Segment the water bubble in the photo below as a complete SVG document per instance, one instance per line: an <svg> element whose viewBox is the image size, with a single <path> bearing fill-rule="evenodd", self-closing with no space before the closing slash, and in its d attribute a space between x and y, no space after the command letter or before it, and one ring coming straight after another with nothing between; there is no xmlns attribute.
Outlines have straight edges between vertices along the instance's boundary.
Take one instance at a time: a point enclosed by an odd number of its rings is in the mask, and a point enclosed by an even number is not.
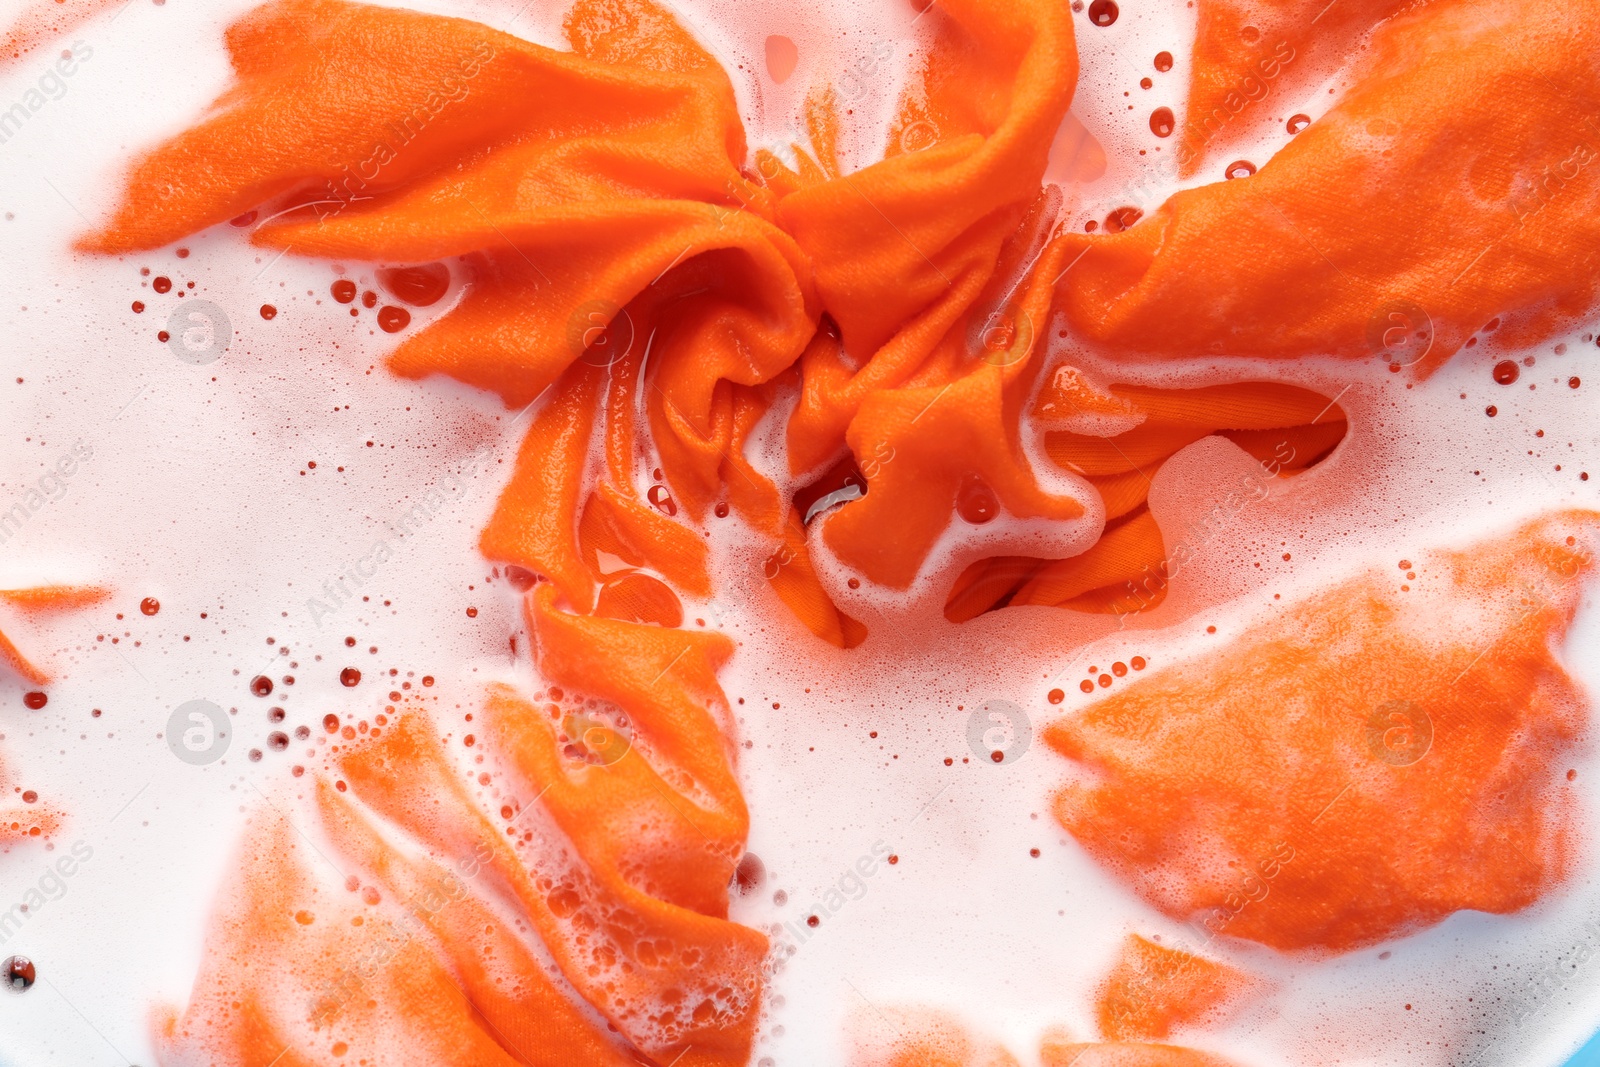
<svg viewBox="0 0 1600 1067"><path fill-rule="evenodd" d="M746 853L737 866L732 876L732 887L741 895L748 895L760 889L766 878L766 870L763 862L753 853Z"/></svg>
<svg viewBox="0 0 1600 1067"><path fill-rule="evenodd" d="M978 474L968 474L963 480L957 495L956 504L957 512L963 520L972 525L983 525L993 520L999 512L999 501L992 488Z"/></svg>
<svg viewBox="0 0 1600 1067"><path fill-rule="evenodd" d="M379 283L398 299L413 306L424 307L430 306L442 299L448 290L451 278L449 268L440 262L406 267L381 269L376 272Z"/></svg>
<svg viewBox="0 0 1600 1067"><path fill-rule="evenodd" d="M671 496L670 492L666 486L658 484L651 486L647 493L648 501L664 514L670 517L676 515L677 507Z"/></svg>
<svg viewBox="0 0 1600 1067"><path fill-rule="evenodd" d="M18 994L26 992L35 983L37 975L35 965L28 957L15 955L8 958L0 965L3 969L8 988L13 993Z"/></svg>
<svg viewBox="0 0 1600 1067"><path fill-rule="evenodd" d="M1137 207L1125 206L1114 210L1106 218L1104 226L1107 233L1119 233L1134 225L1143 215L1143 211Z"/></svg>
<svg viewBox="0 0 1600 1067"><path fill-rule="evenodd" d="M381 329L388 333L395 333L405 328L411 322L411 315L406 309L393 305L387 305L380 310L378 317L378 322Z"/></svg>

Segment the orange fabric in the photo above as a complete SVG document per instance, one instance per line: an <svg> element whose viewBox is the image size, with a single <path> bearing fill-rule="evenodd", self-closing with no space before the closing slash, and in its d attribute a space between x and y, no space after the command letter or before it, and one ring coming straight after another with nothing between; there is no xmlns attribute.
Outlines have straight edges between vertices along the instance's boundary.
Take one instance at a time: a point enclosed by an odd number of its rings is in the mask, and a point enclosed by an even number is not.
<svg viewBox="0 0 1600 1067"><path fill-rule="evenodd" d="M1214 1054L1194 1049L1158 1044L1128 1042L1093 1045L1075 1044L1060 1044L1046 1047L1041 1059L1042 1067L1230 1067L1230 1062Z"/></svg>
<svg viewBox="0 0 1600 1067"><path fill-rule="evenodd" d="M52 585L48 586L0 590L0 599L22 611L30 613L77 609L95 605L109 599L110 591L97 586L68 586Z"/></svg>
<svg viewBox="0 0 1600 1067"><path fill-rule="evenodd" d="M1058 310L1086 337L1145 355L1349 353L1379 296L1433 300L1441 357L1492 313L1527 303L1551 305L1507 329L1530 337L1587 298L1588 198L1550 197L1551 229L1510 235L1454 291L1434 276L1456 261L1466 237L1428 231L1395 253L1405 204L1354 142L1415 117L1423 134L1393 147L1397 172L1449 177L1463 128L1515 155L1547 144L1545 118L1493 113L1479 92L1447 113L1437 56L1413 56L1413 23L1458 44L1460 69L1522 94L1539 31L1497 36L1432 10L1387 33L1365 81L1256 179L1194 190L1114 239L1056 234L1067 193L1040 183L1078 75L1070 8L1054 0L940 0L930 51L897 110L885 159L849 173L840 165L841 102L825 85L808 96L795 168L748 150L728 75L673 17L647 0L577 0L563 24L569 52L542 47L467 21L334 0L271 0L227 31L237 81L201 122L136 162L113 220L80 247L109 255L151 249L253 210L265 215L252 240L294 254L384 263L464 263L461 300L401 343L388 366L411 379L445 374L533 414L508 486L480 540L484 555L538 576L525 602L538 670L553 688L531 700L497 687L471 730L514 803L502 814L459 772L423 709L344 737L326 773L315 773L306 829L276 811L244 856L188 1007L159 1025L164 1059L214 1063L612 1063L728 1067L749 1062L760 1011L766 937L728 921L727 884L748 830L717 673L732 643L688 625L715 590L705 541L712 521L735 512L772 549L762 565L777 597L818 637L848 649L867 636L829 597L815 559L820 546L865 582L904 591L954 524L1011 517L1077 520L1083 505L1041 483L1028 457L1024 414L1047 426L1041 454L1100 491L1109 521L1097 545L1072 560L981 560L955 583L952 619L1019 602L1101 612L1137 610L1160 596L1134 584L1164 569L1165 547L1145 502L1156 468L1179 449L1212 433L1228 436L1275 474L1304 470L1343 439L1344 413L1311 391L1258 382L1193 390L1091 386L1074 367L1046 368ZM1010 1054L953 1032L891 1051L886 1063L1014 1065ZM1282 204L1341 256L1343 282L1292 240L1262 250L1260 194ZM1215 1067L1215 1056L1155 1044L1081 1048L1082 1064ZM843 471L864 494L814 518L799 497ZM790 500L750 453L772 437L774 414L786 446ZM1426 210L1459 209L1459 184L1441 180ZM1464 234L1485 234L1495 211L1475 205ZM1310 937L1362 939L1337 924ZM1559 104L1573 120L1588 88ZM1139 815L1109 802L1112 825ZM333 992L313 982L344 966ZM1555 71L1557 97L1577 67Z"/></svg>
<svg viewBox="0 0 1600 1067"><path fill-rule="evenodd" d="M1505 914L1525 907L1563 876L1569 863L1572 798L1565 790L1565 753L1586 720L1587 704L1550 650L1572 619L1589 568L1597 513L1566 511L1464 550L1412 556L1415 581L1391 565L1346 581L1246 630L1220 651L1152 674L1045 731L1049 744L1096 775L1059 793L1055 814L1086 849L1169 917L1196 923L1206 935L1245 938L1285 950L1345 951L1413 932L1464 908Z"/></svg>
<svg viewBox="0 0 1600 1067"><path fill-rule="evenodd" d="M973 1035L961 1021L949 1013L925 1009L875 1008L870 1015L863 1014L853 1021L851 1067L1018 1067L1019 1061L999 1044ZM1041 1067L1230 1067L1228 1062L1211 1054L1176 1046L1136 1043L1087 1044L1075 1042L1052 1029L1040 1042Z"/></svg>
<svg viewBox="0 0 1600 1067"><path fill-rule="evenodd" d="M1534 343L1566 327L1593 304L1600 272L1600 130L1592 117L1600 108L1600 10L1576 4L1556 18L1535 18L1516 0L1418 5L1376 30L1369 53L1355 65L1351 89L1251 177L1184 190L1132 227L1110 236L1069 236L1077 261L1058 290L1058 304L1078 333L1127 357L1189 358L1217 354L1281 358L1322 353L1415 362L1428 337L1405 349L1385 328L1398 320L1431 332L1431 347L1420 369L1436 366L1499 315L1512 345ZM1372 20L1375 5L1344 0L1325 19ZM1267 9L1294 17L1305 5L1283 3ZM1212 61L1202 60L1195 77L1204 78ZM1265 27L1258 48L1273 44Z"/></svg>
<svg viewBox="0 0 1600 1067"><path fill-rule="evenodd" d="M1167 561L1162 533L1145 505L1150 483L1164 461L1180 449L1212 433L1228 437L1263 464L1263 479L1303 470L1319 462L1342 440L1348 426L1343 408L1318 393L1279 382L1246 382L1192 389L1167 389L1114 385L1102 391L1073 367L1062 365L1046 378L1033 404L1034 417L1045 426L1096 417L1112 421L1084 428L1102 431L1130 421L1137 424L1109 436L1060 428L1044 433L1044 451L1053 463L1088 480L1101 495L1107 524L1098 542L1080 555L1053 561L1004 556L971 564L951 589L944 614L952 621L964 621L1001 606L1034 604L1098 613L1126 613L1154 607L1165 597Z"/></svg>
<svg viewBox="0 0 1600 1067"><path fill-rule="evenodd" d="M1162 946L1137 935L1128 936L1112 970L1096 994L1096 1018L1101 1035L1112 1040L1165 1039L1175 1027L1216 1022L1255 982L1238 970L1178 949Z"/></svg>
<svg viewBox="0 0 1600 1067"><path fill-rule="evenodd" d="M0 590L0 600L26 615L83 608L102 602L110 596L109 591L98 586L45 586ZM51 676L25 656L15 644L4 632L0 632L0 663L31 684L42 687L51 681Z"/></svg>
<svg viewBox="0 0 1600 1067"><path fill-rule="evenodd" d="M1209 159L1220 176L1228 152L1261 130L1264 123L1286 119L1288 102L1305 97L1306 90L1325 79L1343 63L1359 37L1380 20L1414 5L1409 0L1199 0L1188 99L1175 150L1182 176L1190 177Z"/></svg>
<svg viewBox="0 0 1600 1067"><path fill-rule="evenodd" d="M4 633L0 631L0 660L15 673L29 683L42 686L50 681L50 676L33 664Z"/></svg>
<svg viewBox="0 0 1600 1067"><path fill-rule="evenodd" d="M372 1063L637 1064L743 1067L757 1023L765 936L727 921L727 886L741 852L748 820L717 725L727 711L713 672L732 649L725 638L559 612L554 587L543 584L528 600L541 674L554 685L536 706L504 688L495 689L461 740L503 766L500 793L529 800L508 803L496 819L444 749L428 710L406 707L395 724L362 729L352 744L335 747L333 767L315 782L314 826L291 829L279 811L241 859L244 869L224 907L187 1012L162 1019L157 1040L165 1061L267 1065L287 1047L295 1064L327 1063L346 1055ZM529 927L555 968L526 946ZM397 849L395 834L421 848ZM652 825L649 845L635 831ZM515 903L514 922L500 902Z"/></svg>

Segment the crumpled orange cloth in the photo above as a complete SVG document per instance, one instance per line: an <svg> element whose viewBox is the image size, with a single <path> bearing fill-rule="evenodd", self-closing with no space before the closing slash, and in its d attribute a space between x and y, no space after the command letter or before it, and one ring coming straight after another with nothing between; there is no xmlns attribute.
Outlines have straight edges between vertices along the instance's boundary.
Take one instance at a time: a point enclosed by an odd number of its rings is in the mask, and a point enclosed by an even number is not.
<svg viewBox="0 0 1600 1067"><path fill-rule="evenodd" d="M1501 338L1513 346L1535 344L1564 328L1593 304L1600 272L1600 76L1600 12L1588 3L1564 8L1559 18L1537 18L1515 0L1416 5L1377 29L1338 101L1251 176L1181 191L1133 226L1116 234L1070 237L1078 261L1057 291L1073 331L1129 358L1188 358L1210 354L1283 358L1324 353L1433 368L1498 319ZM1230 61L1201 52L1189 122L1202 122L1211 72ZM1323 19L1372 25L1375 4L1340 0ZM1236 19L1203 0L1201 47L1214 40L1207 18ZM1308 5L1271 2L1252 9L1285 14ZM1275 37L1262 26L1257 48L1269 48Z"/></svg>
<svg viewBox="0 0 1600 1067"><path fill-rule="evenodd" d="M564 21L568 52L535 45L472 22L336 0L273 0L232 26L226 39L238 80L201 122L135 162L116 215L80 247L109 255L148 249L257 210L256 244L301 255L405 265L461 258L469 275L459 303L402 342L389 367L413 379L442 373L536 412L480 547L497 565L533 576L526 600L538 668L562 696L491 692L475 734L534 825L497 825L492 804L452 768L435 712L411 709L352 738L314 785L304 822L265 826L217 926L188 1010L162 1020L158 1042L173 1063L435 1063L452 1044L489 1063L631 1062L726 1067L748 1061L759 1012L765 937L727 921L727 885L747 831L717 670L729 642L688 625L712 594L705 526L735 512L771 546L749 561L806 628L842 648L861 643L867 630L835 605L812 552L821 545L855 580L907 591L951 528L1009 517L1084 522L1086 501L1031 466L1024 415L1045 423L1044 459L1098 493L1108 519L1097 546L1074 560L981 560L954 583L946 613L963 619L1011 602L1115 612L1148 602L1129 588L1166 559L1144 499L1153 470L1185 444L1221 432L1277 475L1304 470L1339 444L1346 420L1328 398L1266 380L1185 392L1092 382L1049 357L1062 312L1076 331L1126 355L1348 351L1350 322L1371 318L1302 252L1268 249L1251 265L1229 258L1252 239L1233 198L1283 180L1291 212L1323 181L1350 195L1380 168L1352 131L1410 107L1423 147L1394 144L1395 161L1433 175L1427 150L1462 136L1400 30L1347 102L1349 121L1324 118L1254 181L1196 190L1112 240L1060 235L1055 229L1069 190L1040 187L1053 136L1065 118L1078 72L1069 6L1052 0L942 0L931 15L934 43L896 110L886 158L848 173L839 160L841 104L825 84L812 91L793 165L748 147L728 75L670 14L646 0L577 0ZM1585 219L1574 198L1550 202L1554 237L1513 236L1434 316L1437 355L1456 344L1456 322L1551 298L1550 317L1580 301L1584 270L1571 270ZM1516 79L1524 54L1429 11L1462 44L1462 69ZM1383 260L1429 291L1461 242L1434 234ZM1135 1043L1095 1046L1095 1063L1217 1064L1200 1053ZM312 983L343 961L343 937L370 938L369 963L334 994ZM1377 262L1350 210L1305 225ZM1474 128L1517 143L1545 120L1488 115L1471 100ZM751 454L772 437L769 416L779 421L789 469L770 471ZM800 505L848 483L860 496L817 517ZM1132 424L1109 435L1081 424L1084 414Z"/></svg>
<svg viewBox="0 0 1600 1067"><path fill-rule="evenodd" d="M1086 849L1164 914L1195 925L1207 941L1220 936L1249 939L1286 951L1342 952L1415 932L1463 908L1502 914L1525 908L1564 876L1570 864L1574 809L1564 761L1587 717L1588 702L1551 651L1572 620L1591 567L1599 512L1571 511L1550 515L1465 549L1430 551L1372 569L1246 629L1218 652L1164 669L1046 729L1047 743L1082 766L1084 777L1056 797L1057 818Z"/></svg>

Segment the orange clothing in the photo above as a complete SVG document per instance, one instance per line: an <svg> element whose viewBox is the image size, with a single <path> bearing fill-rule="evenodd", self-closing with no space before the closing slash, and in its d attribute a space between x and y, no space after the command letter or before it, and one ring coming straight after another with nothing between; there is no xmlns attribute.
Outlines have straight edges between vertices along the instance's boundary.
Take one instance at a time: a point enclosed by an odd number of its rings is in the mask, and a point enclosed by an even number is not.
<svg viewBox="0 0 1600 1067"><path fill-rule="evenodd" d="M1171 918L1196 924L1207 938L1227 934L1290 951L1342 952L1408 934L1464 909L1506 914L1528 906L1564 875L1570 862L1573 803L1565 776L1567 753L1587 717L1587 703L1551 652L1573 616L1592 557L1595 512L1563 512L1464 550L1441 550L1361 574L1248 628L1217 652L1155 673L1047 729L1048 743L1095 774L1056 797L1056 816L1090 853Z"/></svg>

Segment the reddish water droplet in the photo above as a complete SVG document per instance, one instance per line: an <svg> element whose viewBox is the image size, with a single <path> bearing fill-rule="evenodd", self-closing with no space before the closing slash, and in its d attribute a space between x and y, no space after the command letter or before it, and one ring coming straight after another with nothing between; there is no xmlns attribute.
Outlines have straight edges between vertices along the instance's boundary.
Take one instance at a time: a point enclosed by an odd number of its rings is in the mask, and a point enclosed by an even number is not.
<svg viewBox="0 0 1600 1067"><path fill-rule="evenodd" d="M1581 384L1581 378L1574 376L1568 379L1568 384L1570 388L1575 389L1579 388Z"/></svg>
<svg viewBox="0 0 1600 1067"><path fill-rule="evenodd" d="M814 928L820 925L820 918L814 914L807 917L806 922L808 926Z"/></svg>
<svg viewBox="0 0 1600 1067"><path fill-rule="evenodd" d="M768 73L775 83L782 84L793 74L798 62L798 48L791 38L781 35L767 36L765 43L765 56Z"/></svg>
<svg viewBox="0 0 1600 1067"><path fill-rule="evenodd" d="M360 683L361 677L361 673L358 669L351 667L345 667L340 674L340 680L342 685L346 687L353 687Z"/></svg>
<svg viewBox="0 0 1600 1067"><path fill-rule="evenodd" d="M146 597L140 603L140 609L143 614L147 616L155 616L159 611L161 605L157 599L153 597Z"/></svg>
<svg viewBox="0 0 1600 1067"><path fill-rule="evenodd" d="M163 276L157 276L152 283L152 287L156 293L164 294L170 291L172 287L172 283L169 277Z"/></svg>
<svg viewBox="0 0 1600 1067"><path fill-rule="evenodd" d="M986 524L995 518L999 510L999 502L992 488L977 474L969 474L964 480L957 494L956 505L957 512L964 521L974 525Z"/></svg>
<svg viewBox="0 0 1600 1067"><path fill-rule="evenodd" d="M1134 225L1143 215L1142 210L1136 207L1127 206L1115 210L1108 215L1105 221L1104 226L1107 233L1119 233Z"/></svg>
<svg viewBox="0 0 1600 1067"><path fill-rule="evenodd" d="M1153 88L1154 83L1152 78L1145 77L1140 79L1140 88L1147 90Z"/></svg>
<svg viewBox="0 0 1600 1067"><path fill-rule="evenodd" d="M420 265L377 270L377 277L380 284L398 299L413 306L426 307L437 303L448 292L451 276L448 268L440 262Z"/></svg>
<svg viewBox="0 0 1600 1067"><path fill-rule="evenodd" d="M289 738L286 733L279 731L275 731L269 734L267 741L269 747L276 751L284 751L288 746L289 742Z"/></svg>
<svg viewBox="0 0 1600 1067"><path fill-rule="evenodd" d="M1096 26L1105 27L1112 25L1117 19L1119 14L1118 5L1112 0L1093 0L1088 9L1089 18Z"/></svg>
<svg viewBox="0 0 1600 1067"><path fill-rule="evenodd" d="M1492 418L1496 416L1498 412L1496 405L1490 405L1485 408L1485 413L1487 416Z"/></svg>
<svg viewBox="0 0 1600 1067"><path fill-rule="evenodd" d="M1156 71L1164 73L1170 71L1173 66L1173 57L1171 53L1166 51L1162 51L1157 54L1154 59L1154 64Z"/></svg>
<svg viewBox="0 0 1600 1067"><path fill-rule="evenodd" d="M264 697L270 695L273 690L274 686L272 679L264 675L259 675L252 679L250 686L252 692L259 697Z"/></svg>
<svg viewBox="0 0 1600 1067"><path fill-rule="evenodd" d="M22 793L22 799L24 803L31 804L36 803L38 799L38 795L36 791L32 790L27 790Z"/></svg>
<svg viewBox="0 0 1600 1067"><path fill-rule="evenodd" d="M1120 661L1112 663L1112 673L1119 677L1127 675L1128 668L1125 663Z"/></svg>
<svg viewBox="0 0 1600 1067"><path fill-rule="evenodd" d="M1064 700L1065 694L1063 690L1058 688L1051 689L1047 695L1047 699L1050 704L1059 704Z"/></svg>
<svg viewBox="0 0 1600 1067"><path fill-rule="evenodd" d="M1296 114L1288 119L1286 125L1287 132L1292 135L1297 134L1306 128L1310 124L1311 120L1309 116L1305 114Z"/></svg>
<svg viewBox="0 0 1600 1067"><path fill-rule="evenodd" d="M719 502L714 509L715 515L720 518L726 518L730 513L730 506L725 502Z"/></svg>
<svg viewBox="0 0 1600 1067"><path fill-rule="evenodd" d="M1171 135L1175 128L1175 117L1173 111L1167 107L1161 107L1154 110L1151 114L1149 122L1150 129L1156 136L1165 138Z"/></svg>
<svg viewBox="0 0 1600 1067"><path fill-rule="evenodd" d="M432 687L435 683L434 676L426 675L422 678L422 684L426 687Z"/></svg>
<svg viewBox="0 0 1600 1067"><path fill-rule="evenodd" d="M3 966L5 983L11 992L18 993L25 992L35 983L37 975L35 964L26 957L15 955L5 960Z"/></svg>
<svg viewBox="0 0 1600 1067"><path fill-rule="evenodd" d="M268 716L270 722L275 723L280 723L285 719L286 715L285 709L281 707L274 707L269 709Z"/></svg>
<svg viewBox="0 0 1600 1067"><path fill-rule="evenodd" d="M733 886L740 895L748 895L759 890L765 881L766 871L764 864L754 853L746 853L735 869L732 882Z"/></svg>
<svg viewBox="0 0 1600 1067"><path fill-rule="evenodd" d="M478 614L478 608L470 606L466 609L466 613L469 618L476 618Z"/></svg>
<svg viewBox="0 0 1600 1067"><path fill-rule="evenodd" d="M1256 168L1254 164L1246 160L1237 160L1229 165L1225 172L1225 178L1230 180L1249 177L1256 173Z"/></svg>
<svg viewBox="0 0 1600 1067"><path fill-rule="evenodd" d="M265 320L272 320L277 316L278 310L275 306L268 304L263 304L260 309L260 315Z"/></svg>
<svg viewBox="0 0 1600 1067"><path fill-rule="evenodd" d="M323 721L323 727L327 733L333 734L338 732L340 723L337 715L330 713L325 715Z"/></svg>
<svg viewBox="0 0 1600 1067"><path fill-rule="evenodd" d="M1094 683L1087 679L1080 682L1080 690L1085 693L1089 693L1093 691L1094 687Z"/></svg>
<svg viewBox="0 0 1600 1067"><path fill-rule="evenodd" d="M134 313L142 313L145 309L145 304L141 301L134 301L131 306Z"/></svg>
<svg viewBox="0 0 1600 1067"><path fill-rule="evenodd" d="M1146 665L1146 661L1144 657L1140 656L1135 656L1130 659L1130 665L1134 671L1143 670Z"/></svg>
<svg viewBox="0 0 1600 1067"><path fill-rule="evenodd" d="M394 333L403 329L411 322L411 315L407 310L393 305L387 305L379 311L378 318L379 325L385 332Z"/></svg>
<svg viewBox="0 0 1600 1067"><path fill-rule="evenodd" d="M157 336L159 342L165 344L170 340L170 334L164 330L163 331L159 331Z"/></svg>
<svg viewBox="0 0 1600 1067"><path fill-rule="evenodd" d="M668 516L675 516L677 507L665 485L652 485L647 492L647 497L651 504Z"/></svg>
<svg viewBox="0 0 1600 1067"><path fill-rule="evenodd" d="M1496 383L1503 385L1515 384L1520 375L1520 369L1514 360L1502 360L1493 367L1493 378Z"/></svg>
<svg viewBox="0 0 1600 1067"><path fill-rule="evenodd" d="M342 304L348 304L355 300L357 293L357 286L353 281L346 279L339 279L332 283L330 290L331 294L336 301Z"/></svg>
<svg viewBox="0 0 1600 1067"><path fill-rule="evenodd" d="M361 302L363 307L370 309L376 306L378 299L377 293L369 290L362 293Z"/></svg>

